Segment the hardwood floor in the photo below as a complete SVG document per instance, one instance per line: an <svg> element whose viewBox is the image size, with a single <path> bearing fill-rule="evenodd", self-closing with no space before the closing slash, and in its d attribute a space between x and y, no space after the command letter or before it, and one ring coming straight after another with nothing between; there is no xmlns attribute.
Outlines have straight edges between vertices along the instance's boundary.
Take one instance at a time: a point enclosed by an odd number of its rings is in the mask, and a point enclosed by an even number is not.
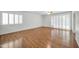
<svg viewBox="0 0 79 59"><path fill-rule="evenodd" d="M74 39L74 36L73 33L71 31L65 31L65 30L57 30L57 29L51 29L51 28L39 28L35 30L32 30L32 31L28 31L28 35L25 35L25 37L28 39L25 39L25 41L24 41L26 44L24 44L25 46L24 47L29 47L29 48L73 48L73 47L75 48L78 47L77 43L76 43L76 40ZM73 36L70 36L70 35L73 35ZM64 34L65 34L65 35ZM63 35L64 35L64 36Z"/></svg>
<svg viewBox="0 0 79 59"><path fill-rule="evenodd" d="M8 41L11 40L11 37L14 41L17 37L18 40L18 38L22 38L22 48L74 48L78 47L77 42L76 44L75 35L71 32L73 31L61 30L57 29L53 29L46 27L40 27L42 28L38 28L30 30L26 30L17 32L4 35L1 36L1 38L2 38L0 42L5 42L5 39L8 39ZM6 37L8 38L5 38Z"/></svg>
<svg viewBox="0 0 79 59"><path fill-rule="evenodd" d="M51 38L51 30L48 28L37 28L39 29L30 30L26 33L28 34L24 36L27 38L24 39L25 45L24 43L23 47L36 48L45 48L50 44Z"/></svg>
<svg viewBox="0 0 79 59"><path fill-rule="evenodd" d="M52 39L52 43L51 41L52 45L52 47L54 47L61 48L59 47L63 48L61 47L66 48L73 48L74 46L74 48L78 47L77 43L75 39L75 35L73 34L71 30L65 30L53 29L52 32L52 37L51 35Z"/></svg>

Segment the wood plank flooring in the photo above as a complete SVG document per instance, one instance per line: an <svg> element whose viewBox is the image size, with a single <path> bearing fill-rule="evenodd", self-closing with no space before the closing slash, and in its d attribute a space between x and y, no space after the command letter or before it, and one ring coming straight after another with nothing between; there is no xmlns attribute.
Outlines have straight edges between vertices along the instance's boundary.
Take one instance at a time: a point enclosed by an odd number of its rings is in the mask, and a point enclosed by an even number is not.
<svg viewBox="0 0 79 59"><path fill-rule="evenodd" d="M71 32L73 31L62 30L49 28L47 27L41 27L39 28L28 30L21 31L13 33L2 35L1 34L1 38L0 42L4 42L8 40L9 41L17 39L22 38L22 48L77 48L78 46L75 39L75 35Z"/></svg>
<svg viewBox="0 0 79 59"><path fill-rule="evenodd" d="M26 33L28 34L24 36L26 37L24 40L23 48L24 47L25 47L29 48L27 47L32 48L45 48L50 44L51 38L51 32L49 28L37 28L39 29L30 30Z"/></svg>
<svg viewBox="0 0 79 59"><path fill-rule="evenodd" d="M60 30L48 28L39 28L35 30L28 31L28 33L26 34L29 34L24 36L28 39L26 39L24 40L25 44L23 46L27 48L29 47L30 48L74 48L78 47L78 46L74 37L76 36L74 35L73 34L71 31ZM61 32L61 33L60 34L60 32ZM74 36L71 36L72 35Z"/></svg>

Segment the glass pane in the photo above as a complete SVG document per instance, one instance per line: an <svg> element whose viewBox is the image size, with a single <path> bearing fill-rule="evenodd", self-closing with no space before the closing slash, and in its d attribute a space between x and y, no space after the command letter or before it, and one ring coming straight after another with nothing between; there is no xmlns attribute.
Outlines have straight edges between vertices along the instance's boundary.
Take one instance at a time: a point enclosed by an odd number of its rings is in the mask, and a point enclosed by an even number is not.
<svg viewBox="0 0 79 59"><path fill-rule="evenodd" d="M2 24L8 24L8 13L2 13Z"/></svg>
<svg viewBox="0 0 79 59"><path fill-rule="evenodd" d="M9 14L9 24L14 24L14 16L13 18L14 15L13 14Z"/></svg>
<svg viewBox="0 0 79 59"><path fill-rule="evenodd" d="M19 24L23 24L22 23L23 20L22 15L19 15Z"/></svg>
<svg viewBox="0 0 79 59"><path fill-rule="evenodd" d="M15 24L18 24L19 22L18 14L17 16L15 13Z"/></svg>

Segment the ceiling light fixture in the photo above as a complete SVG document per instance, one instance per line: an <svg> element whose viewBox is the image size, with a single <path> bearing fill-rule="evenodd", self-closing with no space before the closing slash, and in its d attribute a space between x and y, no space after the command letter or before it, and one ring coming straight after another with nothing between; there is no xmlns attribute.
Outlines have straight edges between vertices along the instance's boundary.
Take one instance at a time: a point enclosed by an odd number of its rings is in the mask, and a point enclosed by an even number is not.
<svg viewBox="0 0 79 59"><path fill-rule="evenodd" d="M54 13L52 11L48 11L48 15L50 15Z"/></svg>

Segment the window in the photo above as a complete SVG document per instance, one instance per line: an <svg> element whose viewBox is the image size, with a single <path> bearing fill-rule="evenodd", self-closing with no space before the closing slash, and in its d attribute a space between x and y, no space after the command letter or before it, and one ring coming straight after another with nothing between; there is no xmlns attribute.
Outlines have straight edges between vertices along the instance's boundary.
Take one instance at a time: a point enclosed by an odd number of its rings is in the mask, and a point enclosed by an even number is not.
<svg viewBox="0 0 79 59"><path fill-rule="evenodd" d="M23 15L11 14L6 13L2 13L2 24L6 24L4 25L9 24L22 24L23 20Z"/></svg>
<svg viewBox="0 0 79 59"><path fill-rule="evenodd" d="M52 27L56 28L69 29L70 29L70 14L57 14L59 15L55 14L57 15L52 15L51 18L51 23Z"/></svg>
<svg viewBox="0 0 79 59"><path fill-rule="evenodd" d="M9 24L14 24L14 15L13 14L9 14Z"/></svg>
<svg viewBox="0 0 79 59"><path fill-rule="evenodd" d="M19 24L22 24L22 15L19 15Z"/></svg>
<svg viewBox="0 0 79 59"><path fill-rule="evenodd" d="M15 14L15 24L18 24L19 23L19 19L18 15Z"/></svg>
<svg viewBox="0 0 79 59"><path fill-rule="evenodd" d="M3 21L2 19L2 24L5 24L3 25L8 24L8 13L2 13L2 17Z"/></svg>

